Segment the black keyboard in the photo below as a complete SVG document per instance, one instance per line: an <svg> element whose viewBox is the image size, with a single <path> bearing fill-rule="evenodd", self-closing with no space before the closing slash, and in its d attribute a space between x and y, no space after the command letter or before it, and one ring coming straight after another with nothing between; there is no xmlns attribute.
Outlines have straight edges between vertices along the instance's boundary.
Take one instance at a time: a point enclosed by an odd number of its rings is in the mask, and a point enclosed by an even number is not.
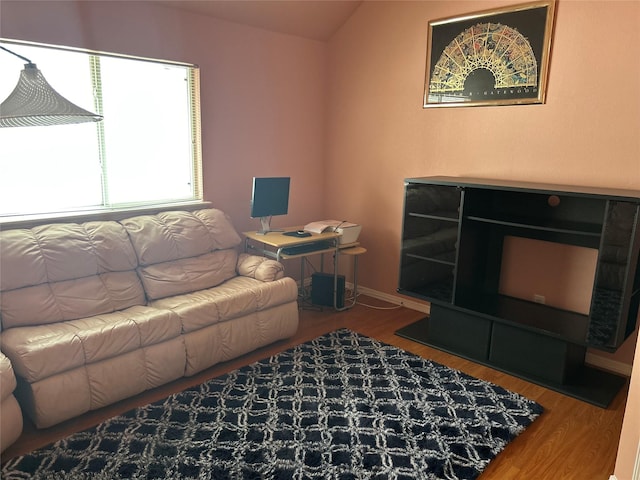
<svg viewBox="0 0 640 480"><path fill-rule="evenodd" d="M335 247L333 241L317 241L293 246L284 248L281 251L282 254L291 255L297 255Z"/></svg>

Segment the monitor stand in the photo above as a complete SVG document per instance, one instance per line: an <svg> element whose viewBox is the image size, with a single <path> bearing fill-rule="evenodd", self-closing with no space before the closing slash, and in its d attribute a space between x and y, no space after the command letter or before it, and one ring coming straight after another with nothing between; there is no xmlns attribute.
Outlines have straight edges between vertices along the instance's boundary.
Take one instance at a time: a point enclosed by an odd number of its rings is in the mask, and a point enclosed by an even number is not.
<svg viewBox="0 0 640 480"><path fill-rule="evenodd" d="M280 232L284 231L282 230L271 229L270 226L271 216L263 216L265 217L260 217L261 229L261 230L255 233L258 235L265 235L270 232Z"/></svg>

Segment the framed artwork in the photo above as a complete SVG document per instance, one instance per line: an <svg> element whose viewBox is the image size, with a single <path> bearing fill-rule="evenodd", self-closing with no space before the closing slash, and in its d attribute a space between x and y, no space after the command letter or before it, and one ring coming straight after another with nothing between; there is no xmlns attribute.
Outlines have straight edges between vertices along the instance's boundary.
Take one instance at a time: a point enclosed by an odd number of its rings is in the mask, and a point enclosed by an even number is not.
<svg viewBox="0 0 640 480"><path fill-rule="evenodd" d="M555 0L544 0L428 22L428 33L424 101L424 107L482 106L545 103L545 98L555 10Z"/></svg>

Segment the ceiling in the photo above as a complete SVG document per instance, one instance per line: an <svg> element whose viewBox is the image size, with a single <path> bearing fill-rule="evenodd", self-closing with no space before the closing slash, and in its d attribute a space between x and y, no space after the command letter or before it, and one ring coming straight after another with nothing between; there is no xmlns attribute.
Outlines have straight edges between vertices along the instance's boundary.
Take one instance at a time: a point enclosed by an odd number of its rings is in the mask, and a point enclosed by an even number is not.
<svg viewBox="0 0 640 480"><path fill-rule="evenodd" d="M326 41L340 28L362 2L361 0L186 0L157 0L158 2L171 7L272 31L294 35L315 40Z"/></svg>

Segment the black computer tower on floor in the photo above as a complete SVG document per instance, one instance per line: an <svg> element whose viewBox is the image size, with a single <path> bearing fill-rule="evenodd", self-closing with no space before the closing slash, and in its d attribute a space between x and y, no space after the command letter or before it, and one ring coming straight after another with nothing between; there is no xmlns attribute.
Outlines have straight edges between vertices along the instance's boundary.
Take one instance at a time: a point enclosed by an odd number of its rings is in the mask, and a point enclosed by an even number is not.
<svg viewBox="0 0 640 480"><path fill-rule="evenodd" d="M311 300L314 305L329 306L334 307L334 275L329 273L321 273L317 272L312 274ZM337 297L336 308L344 308L345 284L345 275L338 275L337 280Z"/></svg>

